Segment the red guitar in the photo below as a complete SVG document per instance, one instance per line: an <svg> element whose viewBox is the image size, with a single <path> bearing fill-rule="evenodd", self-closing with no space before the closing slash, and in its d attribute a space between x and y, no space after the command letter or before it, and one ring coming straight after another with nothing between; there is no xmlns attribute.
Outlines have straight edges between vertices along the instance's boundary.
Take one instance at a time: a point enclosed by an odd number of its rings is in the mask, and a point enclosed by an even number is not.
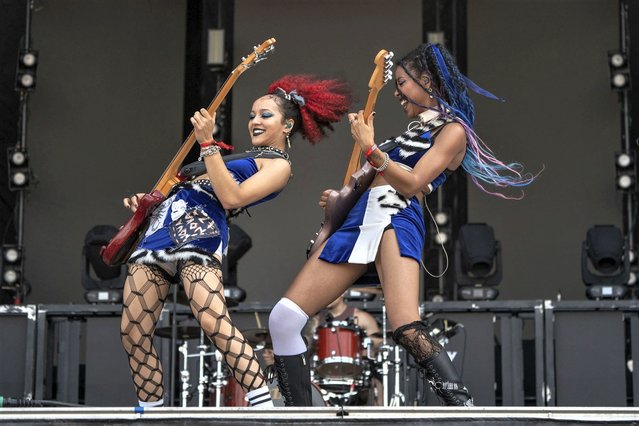
<svg viewBox="0 0 639 426"><path fill-rule="evenodd" d="M119 231L102 251L101 255L104 262L111 266L124 263L136 247L148 224L151 214L158 205L165 200L167 195L173 186L183 180L179 175L179 170L184 160L196 141L195 135L192 131L150 193L145 195L140 199L138 208L131 218ZM216 111L240 75L260 61L266 59L266 55L274 49L275 38L271 38L254 47L254 51L241 62L231 73L207 109L211 114Z"/></svg>
<svg viewBox="0 0 639 426"><path fill-rule="evenodd" d="M307 257L314 253L343 223L348 213L363 193L371 184L375 176L375 170L367 163L360 169L360 160L362 153L359 145L355 143L344 179L343 188L339 191L332 191L329 195L325 209L325 217L320 229L317 234L315 240L311 240L307 252ZM376 56L374 62L376 66L369 81L369 95L364 110L364 118L367 123L373 111L379 92L392 77L392 58L394 54L385 50L380 50Z"/></svg>

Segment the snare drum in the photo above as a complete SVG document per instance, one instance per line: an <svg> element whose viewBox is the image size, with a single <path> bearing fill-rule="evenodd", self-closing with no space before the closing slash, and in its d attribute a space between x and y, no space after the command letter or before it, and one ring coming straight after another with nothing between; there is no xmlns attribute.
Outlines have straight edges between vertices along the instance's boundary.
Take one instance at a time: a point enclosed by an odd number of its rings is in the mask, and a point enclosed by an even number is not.
<svg viewBox="0 0 639 426"><path fill-rule="evenodd" d="M319 326L316 331L317 347L317 363L316 372L318 376L325 378L334 378L339 379L350 378L354 378L360 375L362 371L361 364L362 336L361 329L356 326L329 325Z"/></svg>

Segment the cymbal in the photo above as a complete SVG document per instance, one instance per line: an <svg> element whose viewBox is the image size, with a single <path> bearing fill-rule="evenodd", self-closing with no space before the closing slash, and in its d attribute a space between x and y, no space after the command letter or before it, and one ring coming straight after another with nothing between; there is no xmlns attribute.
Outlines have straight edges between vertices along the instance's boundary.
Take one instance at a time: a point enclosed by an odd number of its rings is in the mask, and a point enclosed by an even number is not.
<svg viewBox="0 0 639 426"><path fill-rule="evenodd" d="M266 347L271 347L272 343L270 335L268 329L262 328L258 328L252 329L243 330L242 333L248 342L252 345L256 346L258 345Z"/></svg>
<svg viewBox="0 0 639 426"><path fill-rule="evenodd" d="M176 336L178 339L185 340L195 339L200 337L201 328L197 326L177 326L177 332ZM172 332L172 327L168 326L169 327L164 327L156 328L155 333L156 336L164 338L171 338Z"/></svg>

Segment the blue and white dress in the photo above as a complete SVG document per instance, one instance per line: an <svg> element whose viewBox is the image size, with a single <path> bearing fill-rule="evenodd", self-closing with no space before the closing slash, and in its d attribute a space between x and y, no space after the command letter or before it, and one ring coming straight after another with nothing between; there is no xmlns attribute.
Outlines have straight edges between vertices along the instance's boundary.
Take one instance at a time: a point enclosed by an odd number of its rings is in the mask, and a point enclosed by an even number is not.
<svg viewBox="0 0 639 426"><path fill-rule="evenodd" d="M174 186L166 199L156 209L151 216L149 225L140 243L129 259L129 263L154 264L161 265L169 274L174 274L180 261L191 261L204 265L215 264L213 257L221 258L227 251L229 234L225 210L215 195L209 179L200 179L181 183ZM258 168L254 158L244 158L227 162L226 166L238 185L255 174ZM275 192L246 207L249 207L272 199L280 193Z"/></svg>
<svg viewBox="0 0 639 426"><path fill-rule="evenodd" d="M412 258L420 262L426 234L422 208L417 197L405 198L388 184L371 188L364 192L356 204L351 210L342 226L329 238L319 258L331 263L344 263L367 264L375 261L383 233L387 229L392 227L396 234L401 256ZM392 160L410 171L433 144L437 133L443 126L452 121L440 118L437 113L430 110L420 114L419 120L410 124L408 130L399 136L387 140L379 145L380 150L387 152ZM446 179L443 172L437 179L438 186Z"/></svg>

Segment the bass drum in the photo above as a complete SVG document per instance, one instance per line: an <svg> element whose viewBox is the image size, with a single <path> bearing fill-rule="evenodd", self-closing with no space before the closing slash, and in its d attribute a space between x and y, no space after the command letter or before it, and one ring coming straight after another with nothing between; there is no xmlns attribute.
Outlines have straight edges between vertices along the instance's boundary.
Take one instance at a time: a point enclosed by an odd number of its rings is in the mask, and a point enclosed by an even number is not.
<svg viewBox="0 0 639 426"><path fill-rule="evenodd" d="M277 379L275 379L270 383L268 385L273 403L275 407L285 407L284 400L279 390L278 386ZM327 406L327 404L323 397L321 392L317 385L312 384L311 392L312 402L312 406Z"/></svg>

